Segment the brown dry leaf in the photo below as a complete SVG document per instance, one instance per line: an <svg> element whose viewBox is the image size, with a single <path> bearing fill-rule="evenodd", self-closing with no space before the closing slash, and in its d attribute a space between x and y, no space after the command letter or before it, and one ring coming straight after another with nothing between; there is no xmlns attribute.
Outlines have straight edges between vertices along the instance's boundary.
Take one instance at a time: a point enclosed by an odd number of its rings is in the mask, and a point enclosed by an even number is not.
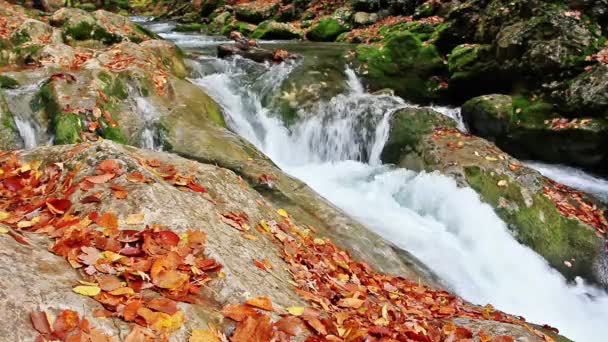
<svg viewBox="0 0 608 342"><path fill-rule="evenodd" d="M175 314L178 310L176 302L172 300L164 298L154 298L146 303L146 306L150 308L151 309L171 315Z"/></svg>
<svg viewBox="0 0 608 342"><path fill-rule="evenodd" d="M220 338L212 331L210 330L209 330L196 329L192 330L191 335L188 341L189 342L221 342Z"/></svg>
<svg viewBox="0 0 608 342"><path fill-rule="evenodd" d="M221 311L222 315L235 321L240 322L246 319L247 317L260 315L260 313L251 307L243 304L227 304Z"/></svg>
<svg viewBox="0 0 608 342"><path fill-rule="evenodd" d="M503 335L501 336L496 336L492 338L491 342L514 342L514 339L510 336Z"/></svg>
<svg viewBox="0 0 608 342"><path fill-rule="evenodd" d="M180 288L187 282L188 282L190 278L188 274L175 270L168 270L166 271L161 271L156 275L152 277L153 284L159 287L164 289L168 289L172 290Z"/></svg>
<svg viewBox="0 0 608 342"><path fill-rule="evenodd" d="M286 316L281 319L274 324L277 329L278 330L292 336L298 336L303 332L305 328L302 320L297 317L290 316Z"/></svg>
<svg viewBox="0 0 608 342"><path fill-rule="evenodd" d="M343 307L357 309L361 307L364 303L365 301L361 299L355 298L344 298L338 302L338 306Z"/></svg>
<svg viewBox="0 0 608 342"><path fill-rule="evenodd" d="M96 277L96 279L98 283L100 288L104 291L109 292L117 289L123 286L123 282L118 277L111 275L101 275Z"/></svg>
<svg viewBox="0 0 608 342"><path fill-rule="evenodd" d="M243 321L238 323L235 331L230 340L232 342L267 342L272 339L273 331L270 317L264 315L260 315L256 317L248 317Z"/></svg>
<svg viewBox="0 0 608 342"><path fill-rule="evenodd" d="M111 173L107 174L103 174L94 176L85 177L84 180L91 183L96 184L102 184L107 182L115 177L115 174Z"/></svg>
<svg viewBox="0 0 608 342"><path fill-rule="evenodd" d="M39 311L34 311L30 313L30 319L32 323L35 330L42 334L51 334L52 332L50 325L49 319L46 313L47 312Z"/></svg>
<svg viewBox="0 0 608 342"><path fill-rule="evenodd" d="M267 297L255 297L257 298L252 298L246 301L246 304L253 306L260 309L268 311L272 311L273 309L272 303L270 299Z"/></svg>
<svg viewBox="0 0 608 342"><path fill-rule="evenodd" d="M130 172L127 176L127 180L131 182L138 182L142 183L145 182L149 182L150 180L145 177L141 172L133 171L134 172Z"/></svg>
<svg viewBox="0 0 608 342"><path fill-rule="evenodd" d="M128 197L128 193L126 191L120 190L116 190L114 191L113 192L113 196L117 199L127 199Z"/></svg>

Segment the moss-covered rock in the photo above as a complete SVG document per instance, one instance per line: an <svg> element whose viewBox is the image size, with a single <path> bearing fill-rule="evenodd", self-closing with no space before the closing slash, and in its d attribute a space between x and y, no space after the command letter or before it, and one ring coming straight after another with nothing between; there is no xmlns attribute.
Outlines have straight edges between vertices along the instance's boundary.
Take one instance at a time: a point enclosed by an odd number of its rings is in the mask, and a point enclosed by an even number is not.
<svg viewBox="0 0 608 342"><path fill-rule="evenodd" d="M469 100L463 105L462 112L465 121L473 133L494 141L497 145L513 155L522 159L541 160L554 163L559 163L581 167L595 172L608 173L608 154L605 147L608 142L608 122L603 119L594 118L582 119L571 119L560 117L552 104L544 102L540 99L532 100L524 96L486 95Z"/></svg>
<svg viewBox="0 0 608 342"><path fill-rule="evenodd" d="M253 38L260 39L275 39L284 40L295 39L299 39L303 38L304 33L293 24L283 23L277 22L273 20L269 20L261 23L251 35Z"/></svg>
<svg viewBox="0 0 608 342"><path fill-rule="evenodd" d="M396 113L391 125L388 141L382 153L382 160L415 170L438 171L455 179L460 185L473 187L484 201L493 207L495 211L507 224L514 238L536 251L565 276L569 279L579 276L608 287L608 279L598 266L606 264L608 257L603 250L603 241L599 227L586 223L574 216L567 216L558 209L558 203L547 194L563 187L557 186L537 172L524 166L517 160L503 152L487 140L463 133L453 128L455 123L440 114L429 109L416 108L403 110ZM562 194L563 198L574 206L602 206L591 198L570 190Z"/></svg>
<svg viewBox="0 0 608 342"><path fill-rule="evenodd" d="M6 75L0 75L0 88L9 89L14 89L19 87L19 85L18 81L11 77Z"/></svg>
<svg viewBox="0 0 608 342"><path fill-rule="evenodd" d="M270 19L276 14L279 9L279 5L277 3L267 2L260 3L256 2L251 2L247 3L244 3L234 6L234 12L237 19L246 22L256 24L260 23L266 20Z"/></svg>
<svg viewBox="0 0 608 342"><path fill-rule="evenodd" d="M421 139L427 135L431 134L436 127L456 128L456 123L451 119L438 113L430 108L420 108L413 107L399 110L394 113L391 119L391 127L389 137L381 153L381 160L387 163L391 163L395 164L400 162L401 157L413 152L415 152Z"/></svg>
<svg viewBox="0 0 608 342"><path fill-rule="evenodd" d="M308 30L306 35L309 40L314 41L328 42L335 41L338 36L343 33L350 30L348 25L333 17L326 17L322 18Z"/></svg>
<svg viewBox="0 0 608 342"><path fill-rule="evenodd" d="M203 24L199 23L188 23L184 24L179 24L175 27L175 31L180 32L198 32L202 30L204 26Z"/></svg>
<svg viewBox="0 0 608 342"><path fill-rule="evenodd" d="M449 92L459 99L464 99L490 92L496 92L510 89L511 83L501 74L500 69L492 54L491 46L487 45L467 44L456 46L451 52L448 59L448 69L450 74L449 87Z"/></svg>
<svg viewBox="0 0 608 342"><path fill-rule="evenodd" d="M399 96L419 101L430 101L439 99L445 91L440 82L447 72L445 65L441 56L434 45L430 44L424 45L416 35L410 32L391 33L388 38L380 44L359 46L356 51L357 60L361 63L362 74L368 83L375 89L392 88Z"/></svg>
<svg viewBox="0 0 608 342"><path fill-rule="evenodd" d="M0 150L5 150L18 149L23 148L23 142L20 136L17 126L15 122L14 116L11 112L6 101L4 97L4 93L0 90Z"/></svg>
<svg viewBox="0 0 608 342"><path fill-rule="evenodd" d="M599 64L590 69L583 72L573 79L569 84L566 94L566 103L570 112L579 113L586 115L608 119L608 92L605 90L608 89L608 65Z"/></svg>

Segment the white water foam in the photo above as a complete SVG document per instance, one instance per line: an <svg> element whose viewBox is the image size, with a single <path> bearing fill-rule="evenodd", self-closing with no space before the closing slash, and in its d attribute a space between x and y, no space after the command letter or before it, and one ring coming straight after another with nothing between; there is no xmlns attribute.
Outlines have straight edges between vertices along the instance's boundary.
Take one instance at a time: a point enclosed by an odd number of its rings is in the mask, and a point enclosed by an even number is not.
<svg viewBox="0 0 608 342"><path fill-rule="evenodd" d="M468 300L480 304L491 303L499 309L526 317L530 321L558 326L563 334L578 341L597 341L608 334L608 296L602 291L583 283L569 284L538 255L515 241L504 224L488 205L482 203L474 190L458 188L453 180L438 174L416 173L402 169L393 169L380 165L378 157L388 133L390 115L396 108L408 105L398 98L365 94L362 87L349 80L351 91L318 106L316 112L301 116L300 122L291 128L284 127L273 112L262 105L262 100L269 90L276 89L292 69L290 65L267 66L264 74L252 77L246 63L205 59L201 63L212 63L214 67L204 66L201 70L216 70L196 80L223 106L230 127L261 149L286 171L300 178L324 196L369 227L397 245L411 252L439 275L451 289ZM362 160L363 150L373 163L366 164L348 159ZM365 122L371 123L367 131L360 131Z"/></svg>

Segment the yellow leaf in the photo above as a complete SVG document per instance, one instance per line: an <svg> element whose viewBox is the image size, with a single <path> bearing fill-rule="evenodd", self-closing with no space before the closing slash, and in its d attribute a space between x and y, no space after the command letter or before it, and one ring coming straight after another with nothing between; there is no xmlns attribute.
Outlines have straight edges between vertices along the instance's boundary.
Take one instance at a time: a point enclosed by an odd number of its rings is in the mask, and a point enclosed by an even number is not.
<svg viewBox="0 0 608 342"><path fill-rule="evenodd" d="M83 285L81 286L77 286L72 289L76 293L87 296L94 296L98 295L101 291L101 289L97 286L87 286Z"/></svg>
<svg viewBox="0 0 608 342"><path fill-rule="evenodd" d="M303 313L305 308L301 306L294 306L292 307L287 307L286 309L291 315L296 316L301 316Z"/></svg>
<svg viewBox="0 0 608 342"><path fill-rule="evenodd" d="M175 331L179 329L183 323L185 318L183 311L179 311L171 316L167 315L161 319L160 319L153 324L153 328L157 330L162 330L167 332L171 332Z"/></svg>
<svg viewBox="0 0 608 342"><path fill-rule="evenodd" d="M270 232L271 232L271 230L268 224L265 220L261 220L260 223L260 224L265 231Z"/></svg>
<svg viewBox="0 0 608 342"><path fill-rule="evenodd" d="M498 181L497 185L500 187L506 187L508 183L507 182L506 180L502 180Z"/></svg>
<svg viewBox="0 0 608 342"><path fill-rule="evenodd" d="M319 245L324 245L325 243L325 241L324 240L319 238L315 238L313 241L314 244Z"/></svg>
<svg viewBox="0 0 608 342"><path fill-rule="evenodd" d="M19 221L17 225L18 228L28 228L34 225L34 222L30 221Z"/></svg>
<svg viewBox="0 0 608 342"><path fill-rule="evenodd" d="M219 342L221 341L217 335L211 331L209 330L198 329L194 329L193 331L192 329L191 335L188 341L189 342Z"/></svg>
<svg viewBox="0 0 608 342"><path fill-rule="evenodd" d="M0 220L4 220L10 217L10 214L9 213L4 211L0 211Z"/></svg>
<svg viewBox="0 0 608 342"><path fill-rule="evenodd" d="M289 217L289 215L285 209L278 209L277 212L280 216L287 218Z"/></svg>
<svg viewBox="0 0 608 342"><path fill-rule="evenodd" d="M143 213L139 213L137 214L132 214L127 217L125 221L126 224L129 225L136 225L142 223L144 219L144 215Z"/></svg>
<svg viewBox="0 0 608 342"><path fill-rule="evenodd" d="M246 239L253 241L257 241L259 239L255 236L250 234L243 234L242 236Z"/></svg>
<svg viewBox="0 0 608 342"><path fill-rule="evenodd" d="M497 161L498 159L494 157L488 156L486 156L485 159L489 161Z"/></svg>
<svg viewBox="0 0 608 342"><path fill-rule="evenodd" d="M110 260L110 262L114 262L124 257L123 256L114 252L110 251L105 251L102 253L103 258Z"/></svg>
<svg viewBox="0 0 608 342"><path fill-rule="evenodd" d="M122 295L129 295L134 294L134 290L132 288L128 287L120 287L122 288L118 288L110 292L111 295L119 296Z"/></svg>
<svg viewBox="0 0 608 342"><path fill-rule="evenodd" d="M9 232L9 229L5 227L1 226L0 227L0 234L4 234Z"/></svg>

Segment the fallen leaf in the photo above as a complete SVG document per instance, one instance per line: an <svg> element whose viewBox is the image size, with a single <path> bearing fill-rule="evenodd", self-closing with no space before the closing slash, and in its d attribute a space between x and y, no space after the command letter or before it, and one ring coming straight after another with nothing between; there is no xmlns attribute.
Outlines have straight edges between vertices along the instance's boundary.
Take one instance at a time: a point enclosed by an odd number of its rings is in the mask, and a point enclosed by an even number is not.
<svg viewBox="0 0 608 342"><path fill-rule="evenodd" d="M284 209L278 209L277 212L279 215L285 218L288 218L289 216L288 212Z"/></svg>
<svg viewBox="0 0 608 342"><path fill-rule="evenodd" d="M73 288L73 292L86 296L94 296L98 295L101 291L100 287L96 286L92 286L80 285L82 286L77 286Z"/></svg>
<svg viewBox="0 0 608 342"><path fill-rule="evenodd" d="M47 314L45 312L41 311L34 311L30 313L30 319L32 323L35 330L44 335L51 334L52 332Z"/></svg>
<svg viewBox="0 0 608 342"><path fill-rule="evenodd" d="M244 320L248 317L260 315L260 313L251 307L243 304L227 304L221 311L222 315L235 321L239 322Z"/></svg>
<svg viewBox="0 0 608 342"><path fill-rule="evenodd" d="M302 306L293 306L291 307L287 307L286 309L291 315L296 316L301 316L304 312L305 308Z"/></svg>
<svg viewBox="0 0 608 342"><path fill-rule="evenodd" d="M499 180L497 183L498 186L501 187L506 187L508 184L509 183L505 180Z"/></svg>
<svg viewBox="0 0 608 342"><path fill-rule="evenodd" d="M107 182L115 177L115 174L101 174L103 175L89 176L84 178L85 181L95 184L102 184Z"/></svg>
<svg viewBox="0 0 608 342"><path fill-rule="evenodd" d="M210 330L195 329L191 331L191 335L189 338L188 342L221 342L220 338L212 331Z"/></svg>
<svg viewBox="0 0 608 342"><path fill-rule="evenodd" d="M246 301L246 304L268 311L272 311L273 309L272 303L270 299L266 297L255 297L257 298L252 298Z"/></svg>

